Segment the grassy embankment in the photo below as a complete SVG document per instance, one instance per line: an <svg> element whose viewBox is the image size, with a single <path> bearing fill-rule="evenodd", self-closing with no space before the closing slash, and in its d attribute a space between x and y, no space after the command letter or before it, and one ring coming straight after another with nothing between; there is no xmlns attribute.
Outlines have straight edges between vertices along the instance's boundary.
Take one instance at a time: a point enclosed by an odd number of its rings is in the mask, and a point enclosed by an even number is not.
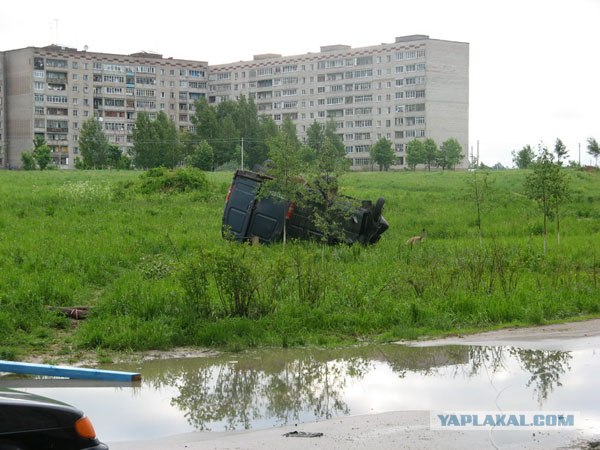
<svg viewBox="0 0 600 450"><path fill-rule="evenodd" d="M542 255L542 217L536 205L522 195L525 171L508 171L494 174L493 200L486 201L483 216L484 244L478 242L474 202L468 200L470 189L466 181L474 173L366 173L345 175L342 180L343 193L362 198L386 197L384 214L391 227L375 247L328 247L322 260L320 244L308 243L254 247L226 242L220 236L221 213L231 174L207 174L209 187L202 191L177 194L143 194L133 189L140 172L0 172L0 358L22 358L37 352L77 353L79 349L133 350L162 349L183 345L213 346L234 349L256 346L328 345L362 339L387 340L435 335L519 324L535 324L600 315L600 173L570 172L574 197L561 213L561 244L557 245L554 224L550 228L548 255ZM93 305L93 316L74 327L68 319L48 310L47 306ZM429 231L425 244L409 248L403 243L424 228Z"/></svg>

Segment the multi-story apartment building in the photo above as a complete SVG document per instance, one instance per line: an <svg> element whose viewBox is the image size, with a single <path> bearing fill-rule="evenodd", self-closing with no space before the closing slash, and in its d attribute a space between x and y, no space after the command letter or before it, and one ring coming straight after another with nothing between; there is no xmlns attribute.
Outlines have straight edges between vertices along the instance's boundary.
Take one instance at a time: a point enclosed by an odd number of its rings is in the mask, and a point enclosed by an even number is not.
<svg viewBox="0 0 600 450"><path fill-rule="evenodd" d="M279 125L287 116L295 121L300 139L305 138L307 129L315 120L321 123L334 119L354 169L370 168L369 149L382 136L393 142L400 167L404 165L405 145L414 138L432 138L439 144L449 138L456 138L466 152L468 145L469 45L465 43L431 39L423 34L396 38L393 43L353 49L347 45L323 46L320 52L294 56L271 54L255 55L254 60L209 66L206 62L166 59L154 54L113 55L83 51L55 46L6 51L0 63L0 87L1 106L4 110L5 167L19 167L21 151L30 148L34 134L43 133L52 148L54 161L64 167L71 167L78 152L78 129L88 117L98 116L110 141L125 149L131 145L131 135L137 111L146 111L153 115L162 110L181 128L193 129L190 119L195 99L206 97L211 105L245 96L253 98L260 114L270 115Z"/></svg>
<svg viewBox="0 0 600 450"><path fill-rule="evenodd" d="M34 136L38 134L44 135L52 150L52 157L55 163L62 167L72 167L79 152L78 137L81 126L89 117L98 117L110 142L126 150L131 144L131 136L137 112L142 111L148 112L151 118L162 110L181 128L191 126L190 117L194 101L206 95L208 67L206 62L171 59L150 53L141 53L129 55L118 55L95 53L57 46L39 48L32 47L4 52L3 69L0 73L0 79L4 78L4 104L6 149L4 167L21 167L21 151L31 149Z"/></svg>

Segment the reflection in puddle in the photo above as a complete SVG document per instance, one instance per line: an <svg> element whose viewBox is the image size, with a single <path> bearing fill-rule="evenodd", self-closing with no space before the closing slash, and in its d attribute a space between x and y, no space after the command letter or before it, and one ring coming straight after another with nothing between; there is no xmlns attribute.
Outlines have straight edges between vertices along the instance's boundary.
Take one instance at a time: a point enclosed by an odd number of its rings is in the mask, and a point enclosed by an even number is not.
<svg viewBox="0 0 600 450"><path fill-rule="evenodd" d="M91 417L98 433L106 441L152 438L196 430L221 430L259 428L325 419L348 414L354 415L405 410L578 410L586 421L583 427L597 428L599 420L600 383L596 375L600 367L600 359L597 350L563 351L528 350L506 347L453 346L416 348L390 344L331 350L292 350L272 349L237 355L227 354L216 357L145 362L141 366L115 365L106 368L142 371L143 383L138 387L60 388L29 388L23 389L77 405ZM10 386L10 380L4 379L1 384Z"/></svg>

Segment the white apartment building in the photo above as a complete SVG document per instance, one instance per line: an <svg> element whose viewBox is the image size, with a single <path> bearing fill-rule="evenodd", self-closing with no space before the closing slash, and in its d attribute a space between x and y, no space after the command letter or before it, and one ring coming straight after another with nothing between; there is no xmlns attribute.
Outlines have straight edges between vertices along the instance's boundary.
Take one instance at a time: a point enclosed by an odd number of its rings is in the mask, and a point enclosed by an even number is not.
<svg viewBox="0 0 600 450"><path fill-rule="evenodd" d="M237 99L242 95L253 98L260 114L270 115L279 125L286 116L294 120L300 139L305 138L307 129L315 120L321 123L333 118L355 170L371 169L368 148L383 136L393 142L398 158L398 167L404 166L405 145L414 138L432 138L439 144L449 138L456 138L466 153L468 147L469 47L467 43L431 39L423 34L396 38L394 43L358 48L343 45L323 46L319 52L293 56L270 54L255 55L253 60L212 66L204 62L171 59L154 54L113 55L53 46L41 48L32 47L0 53L0 127L0 141L4 150L3 167L20 167L20 151L31 148L34 135L42 132L53 149L53 159L62 167L71 167L78 152L78 129L88 117L98 116L110 141L126 150L131 144L131 135L137 111L148 111L152 116L162 110L182 129L194 130L189 117L194 113L194 101L205 96L210 104Z"/></svg>

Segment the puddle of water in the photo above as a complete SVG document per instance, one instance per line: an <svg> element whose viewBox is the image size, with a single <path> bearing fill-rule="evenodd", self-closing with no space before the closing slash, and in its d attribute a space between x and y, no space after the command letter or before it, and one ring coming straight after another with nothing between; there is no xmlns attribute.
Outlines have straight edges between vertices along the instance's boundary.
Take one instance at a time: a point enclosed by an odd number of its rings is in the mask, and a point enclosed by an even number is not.
<svg viewBox="0 0 600 450"><path fill-rule="evenodd" d="M90 416L101 439L108 442L154 438L197 430L217 431L268 427L329 419L338 416L409 410L518 410L579 411L581 420L575 425L591 432L600 432L600 338L590 348L572 351L526 350L510 347L463 346L422 347L416 348L393 344L334 350L274 349L201 358L151 361L138 365L111 365L103 368L141 372L144 380L136 386L111 386L91 387L62 383L66 387L46 386L52 384L45 380L34 380L25 388L13 380L13 387L76 405ZM11 386L11 380L3 377L2 386Z"/></svg>

